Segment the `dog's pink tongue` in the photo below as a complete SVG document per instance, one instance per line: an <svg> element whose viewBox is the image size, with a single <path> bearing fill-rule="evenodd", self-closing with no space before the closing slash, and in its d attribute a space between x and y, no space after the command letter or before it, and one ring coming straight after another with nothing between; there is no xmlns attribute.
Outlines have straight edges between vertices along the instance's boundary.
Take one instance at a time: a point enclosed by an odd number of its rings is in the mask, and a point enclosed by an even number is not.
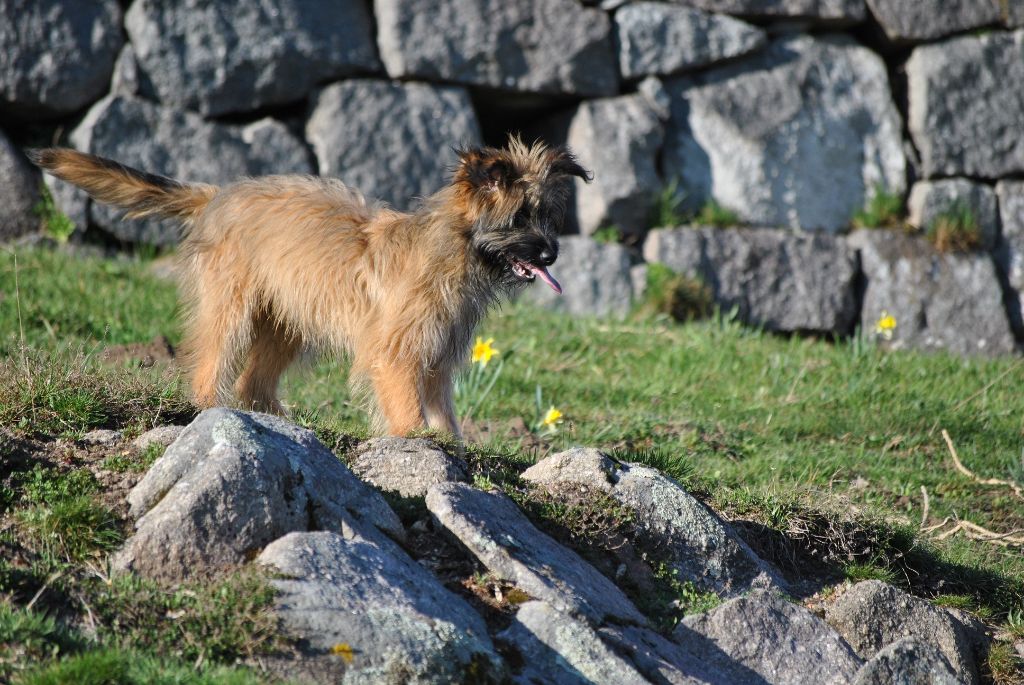
<svg viewBox="0 0 1024 685"><path fill-rule="evenodd" d="M560 285L548 271L545 267L529 264L528 266L535 275L539 277L558 294L562 294L562 289Z"/></svg>

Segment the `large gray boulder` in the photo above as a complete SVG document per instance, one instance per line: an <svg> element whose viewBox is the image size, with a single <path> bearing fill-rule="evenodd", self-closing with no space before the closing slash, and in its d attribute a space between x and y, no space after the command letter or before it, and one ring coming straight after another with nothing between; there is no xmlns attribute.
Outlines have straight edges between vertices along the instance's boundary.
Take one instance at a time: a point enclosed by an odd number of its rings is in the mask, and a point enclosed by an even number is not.
<svg viewBox="0 0 1024 685"><path fill-rule="evenodd" d="M1024 181L1005 180L997 183L996 192L998 198L1001 229L1001 237L997 252L997 259L1008 282L1009 292L1011 323L1015 321L1020 324L1020 311L1024 306Z"/></svg>
<svg viewBox="0 0 1024 685"><path fill-rule="evenodd" d="M978 36L966 36L916 48L906 65L909 107L908 126L921 157L923 172L926 177L958 175L985 178L996 178L1024 171L1024 136L1020 135L1020 123L1024 118L1024 100L1019 95L1024 88L1024 31L993 32Z"/></svg>
<svg viewBox="0 0 1024 685"><path fill-rule="evenodd" d="M0 242L38 231L41 225L40 216L34 211L41 199L40 190L40 174L0 130Z"/></svg>
<svg viewBox="0 0 1024 685"><path fill-rule="evenodd" d="M732 685L762 683L763 679L756 673L720 653L713 663L709 657L716 649L707 641L693 641L700 651L691 651L688 647L673 641L648 628L629 626L608 625L597 630L602 639L619 653L628 658L639 672L651 682L675 685Z"/></svg>
<svg viewBox="0 0 1024 685"><path fill-rule="evenodd" d="M360 0L339 0L332 2L304 2L300 0L278 0L272 3L255 3L242 0L194 0L185 4L172 0L136 0L126 13L125 25L143 73L162 103L194 110L206 116L248 111L303 99L318 83L350 74L380 71L380 65L372 38L372 21L367 6Z"/></svg>
<svg viewBox="0 0 1024 685"><path fill-rule="evenodd" d="M400 522L378 492L365 485L309 432L275 416L219 408L206 410L184 430L129 494L130 515L136 519L135 531L118 554L115 566L150 577L177 579L246 562L274 540L292 531L341 530L342 524L354 520L401 538L404 533Z"/></svg>
<svg viewBox="0 0 1024 685"><path fill-rule="evenodd" d="M642 1L628 4L618 10L614 16L620 72L624 78L630 79L650 75L670 75L739 56L761 47L766 41L766 34L762 29L728 16L713 14L694 8L657 2Z"/></svg>
<svg viewBox="0 0 1024 685"><path fill-rule="evenodd" d="M858 250L865 282L860 321L863 331L870 335L885 313L894 317L896 324L887 345L894 348L943 349L959 354L988 355L1008 354L1015 351L1015 343L1003 301L1002 291L992 257L986 253L966 254L939 254L925 238L896 231L865 229L854 232L848 239L850 246Z"/></svg>
<svg viewBox="0 0 1024 685"><path fill-rule="evenodd" d="M934 646L915 638L904 637L878 651L860 670L851 685L963 685L963 681L954 673L942 652Z"/></svg>
<svg viewBox="0 0 1024 685"><path fill-rule="evenodd" d="M460 541L492 573L512 583L532 597L545 601L555 608L598 624L609 618L643 625L647 621L619 588L576 554L535 528L510 498L501 493L481 491L463 483L446 483L432 486L426 497L426 505L439 525Z"/></svg>
<svg viewBox="0 0 1024 685"><path fill-rule="evenodd" d="M187 181L223 184L239 180L243 177L280 173L312 173L305 145L280 122L267 118L245 126L235 126L204 121L198 115L157 105L137 97L110 96L97 103L70 135L70 140L77 149L112 159L141 170ZM126 221L121 218L121 211L98 203L91 203L90 216L95 223L116 237L127 242L160 245L174 244L179 239L180 222L151 219Z"/></svg>
<svg viewBox="0 0 1024 685"><path fill-rule="evenodd" d="M312 111L306 125L306 137L315 150L321 174L335 176L371 198L383 199L399 209L406 209L416 205L416 198L429 196L448 182L448 171L456 161L453 146L479 144L481 138L476 118L467 92L462 88L366 79L355 79L330 85L315 96Z"/></svg>
<svg viewBox="0 0 1024 685"><path fill-rule="evenodd" d="M902 638L911 637L938 648L955 672L961 683L972 685L978 682L977 666L972 652L970 639L963 625L948 612L881 581L871 580L857 583L826 608L826 619L849 643L861 658L870 659L885 647Z"/></svg>
<svg viewBox="0 0 1024 685"><path fill-rule="evenodd" d="M841 238L821 233L803 234L774 229L739 229L683 228L651 231L644 245L644 256L647 262L660 262L679 273L698 278L710 288L715 302L725 312L736 306L741 320L774 331L817 331L846 333L851 330L858 313L855 289L858 268L856 255Z"/></svg>
<svg viewBox="0 0 1024 685"><path fill-rule="evenodd" d="M863 0L674 0L712 12L767 19L799 18L823 21L832 24L861 22L867 15Z"/></svg>
<svg viewBox="0 0 1024 685"><path fill-rule="evenodd" d="M667 129L662 171L666 179L678 178L684 205L695 210L711 197L737 214L744 223L837 231L845 228L877 186L901 194L905 188L906 162L902 146L901 119L891 97L886 67L878 55L842 36L780 38L755 55L697 76L666 81L672 100L672 112Z"/></svg>
<svg viewBox="0 0 1024 685"><path fill-rule="evenodd" d="M575 178L575 213L581 233L589 235L602 228L614 226L624 235L642 236L649 226L650 218L661 183L656 165L664 136L663 125L645 97L639 94L586 101L579 106L570 123L567 142L585 169L595 170L593 181L588 183Z"/></svg>
<svg viewBox="0 0 1024 685"><path fill-rule="evenodd" d="M519 608L511 625L496 637L517 650L525 667L517 680L521 683L541 682L559 685L587 685L591 683L612 683L624 685L645 685L649 682L635 668L632 663L603 642L595 631L584 622L557 610L544 601L529 601Z"/></svg>
<svg viewBox="0 0 1024 685"><path fill-rule="evenodd" d="M721 666L726 671L736 662L772 685L847 685L860 668L862 661L835 630L803 607L790 603L767 591L759 590L747 596L731 600L707 613L685 617L673 632L673 639L695 653L706 654L708 666Z"/></svg>
<svg viewBox="0 0 1024 685"><path fill-rule="evenodd" d="M374 0L381 56L390 77L454 82L507 90L540 93L565 93L586 96L613 95L618 89L609 16L599 9L585 7L573 0Z"/></svg>
<svg viewBox="0 0 1024 685"><path fill-rule="evenodd" d="M551 271L561 284L563 292L559 295L543 284L535 283L522 293L522 300L552 310L579 316L609 317L622 319L630 312L634 297L631 273L632 261L628 250L620 244L599 242L587 236L565 236L560 239L559 256Z"/></svg>
<svg viewBox="0 0 1024 685"><path fill-rule="evenodd" d="M359 477L381 490L395 492L405 497L424 497L431 486L438 483L468 480L466 464L461 460L448 454L431 440L420 438L413 439L389 436L371 439L357 447L351 463L351 468Z"/></svg>
<svg viewBox="0 0 1024 685"><path fill-rule="evenodd" d="M596 449L576 448L544 458L522 474L523 479L543 487L573 485L599 489L609 494L633 514L633 524L650 549L658 549L670 569L680 581L690 581L703 591L711 591L723 596L736 596L757 588L781 589L785 585L778 575L748 547L724 521L675 482L655 469L637 464L618 464Z"/></svg>
<svg viewBox="0 0 1024 685"><path fill-rule="evenodd" d="M102 96L109 82L115 59L124 41L121 31L121 10L116 0L98 0L91 2L68 2L64 0L0 0L0 114L22 119L51 118L75 112Z"/></svg>
<svg viewBox="0 0 1024 685"><path fill-rule="evenodd" d="M275 606L285 632L317 652L328 653L342 649L350 658L334 657L347 663L340 683L430 683L443 684L459 682L502 683L505 667L493 649L484 621L465 601L445 589L431 573L411 559L396 545L378 535L368 534L356 525L345 525L340 532L293 532L268 545L256 560L282 576L270 582L276 588Z"/></svg>
<svg viewBox="0 0 1024 685"><path fill-rule="evenodd" d="M907 204L908 220L911 225L925 229L931 227L940 217L969 212L977 224L980 234L979 249L987 251L995 247L999 238L999 213L995 191L991 186L962 178L931 181L919 181L913 185Z"/></svg>
<svg viewBox="0 0 1024 685"><path fill-rule="evenodd" d="M915 0L866 0L869 8L890 39L896 41L925 41L951 34L998 23L1000 19L1000 0L944 0L939 12L937 6Z"/></svg>

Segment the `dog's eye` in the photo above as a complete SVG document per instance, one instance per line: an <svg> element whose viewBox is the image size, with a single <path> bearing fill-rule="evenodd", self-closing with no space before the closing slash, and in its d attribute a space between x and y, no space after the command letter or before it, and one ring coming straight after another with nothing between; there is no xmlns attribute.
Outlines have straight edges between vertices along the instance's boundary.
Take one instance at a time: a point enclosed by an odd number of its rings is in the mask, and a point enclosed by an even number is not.
<svg viewBox="0 0 1024 685"><path fill-rule="evenodd" d="M525 205L518 210L513 219L512 225L515 227L522 227L528 224L530 217L529 207Z"/></svg>

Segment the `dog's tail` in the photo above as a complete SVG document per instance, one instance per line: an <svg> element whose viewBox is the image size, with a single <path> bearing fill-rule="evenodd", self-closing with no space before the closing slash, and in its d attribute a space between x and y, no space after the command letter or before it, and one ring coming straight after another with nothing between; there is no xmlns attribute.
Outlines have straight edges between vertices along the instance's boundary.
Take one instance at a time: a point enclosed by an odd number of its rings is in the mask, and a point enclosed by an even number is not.
<svg viewBox="0 0 1024 685"><path fill-rule="evenodd" d="M82 188L95 200L127 210L126 218L158 217L177 218L189 223L204 209L218 190L217 186L185 183L173 179L140 171L105 158L65 148L48 148L27 151L28 156L35 164L58 178Z"/></svg>

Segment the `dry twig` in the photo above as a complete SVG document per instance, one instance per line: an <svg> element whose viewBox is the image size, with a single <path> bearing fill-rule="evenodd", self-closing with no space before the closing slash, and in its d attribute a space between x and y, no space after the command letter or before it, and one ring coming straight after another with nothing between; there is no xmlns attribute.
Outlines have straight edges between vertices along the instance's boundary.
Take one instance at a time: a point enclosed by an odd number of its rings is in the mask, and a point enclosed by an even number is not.
<svg viewBox="0 0 1024 685"><path fill-rule="evenodd" d="M1018 498L1024 499L1024 489L1018 484L1012 481L994 478L982 479L973 472L963 465L959 458L948 432L943 428L941 433L946 443L957 470L978 483L988 485L996 485L1010 487L1014 492Z"/></svg>

